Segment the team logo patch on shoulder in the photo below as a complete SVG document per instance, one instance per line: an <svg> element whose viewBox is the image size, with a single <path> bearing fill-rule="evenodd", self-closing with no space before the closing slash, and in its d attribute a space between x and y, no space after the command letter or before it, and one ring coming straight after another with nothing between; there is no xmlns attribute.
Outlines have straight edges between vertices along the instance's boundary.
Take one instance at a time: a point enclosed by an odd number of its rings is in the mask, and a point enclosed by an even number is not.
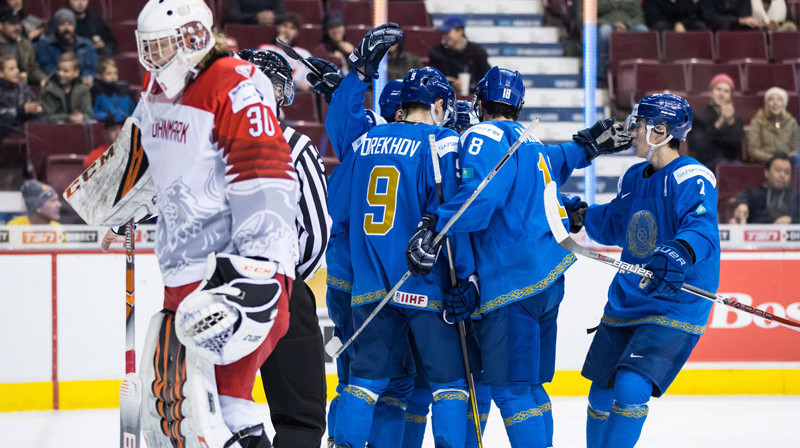
<svg viewBox="0 0 800 448"><path fill-rule="evenodd" d="M253 82L250 80L245 80L240 83L229 92L229 96L231 100L232 108L234 114L251 105L263 103L264 97Z"/></svg>
<svg viewBox="0 0 800 448"><path fill-rule="evenodd" d="M242 64L235 67L235 71L244 77L249 79L253 76L253 72L255 68L253 65Z"/></svg>
<svg viewBox="0 0 800 448"><path fill-rule="evenodd" d="M710 182L713 187L716 187L716 179L713 173L709 169L704 166L696 164L692 164L681 167L675 170L673 174L677 183L679 184L693 177L699 176L704 178Z"/></svg>
<svg viewBox="0 0 800 448"><path fill-rule="evenodd" d="M427 307L428 301L428 296L419 294L414 294L398 291L393 298L392 301L399 304L418 307L424 308Z"/></svg>
<svg viewBox="0 0 800 448"><path fill-rule="evenodd" d="M655 217L649 210L642 210L632 215L628 225L627 231L628 249L635 256L639 258L644 258L648 256L652 253L656 246L657 237L658 231Z"/></svg>
<svg viewBox="0 0 800 448"><path fill-rule="evenodd" d="M707 211L707 210L702 204L698 206L695 211L698 215L702 215L706 213Z"/></svg>

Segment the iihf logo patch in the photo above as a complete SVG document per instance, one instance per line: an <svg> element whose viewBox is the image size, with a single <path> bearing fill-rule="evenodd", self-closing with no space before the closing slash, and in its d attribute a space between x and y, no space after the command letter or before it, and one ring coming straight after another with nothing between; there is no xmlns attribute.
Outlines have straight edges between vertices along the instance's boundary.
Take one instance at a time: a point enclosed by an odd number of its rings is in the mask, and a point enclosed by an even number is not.
<svg viewBox="0 0 800 448"><path fill-rule="evenodd" d="M627 230L628 249L636 258L644 258L650 255L656 247L657 235L657 227L654 215L649 210L642 210L632 215Z"/></svg>

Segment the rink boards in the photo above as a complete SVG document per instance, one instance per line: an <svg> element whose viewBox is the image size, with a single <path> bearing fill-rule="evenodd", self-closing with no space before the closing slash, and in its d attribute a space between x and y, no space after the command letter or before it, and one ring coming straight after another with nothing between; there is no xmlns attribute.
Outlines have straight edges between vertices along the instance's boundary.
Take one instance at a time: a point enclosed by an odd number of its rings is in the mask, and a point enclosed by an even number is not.
<svg viewBox="0 0 800 448"><path fill-rule="evenodd" d="M118 385L124 373L124 258L121 252L104 253L94 250L0 250L0 391L0 411L118 407ZM800 394L800 334L715 304L704 335L686 367L669 391L673 394ZM560 312L556 376L548 391L555 395L582 395L588 393L588 382L580 377L579 372L591 339L585 329L597 326L614 269L582 259L566 272L567 288ZM724 250L720 293L733 296L742 303L756 305L778 315L800 319L800 250L771 249L767 250ZM149 317L160 308L163 295L159 270L151 248L138 251L136 259L136 309L137 352L141 349ZM318 299L321 329L327 341L333 331L324 306L324 269L311 282ZM327 359L329 398L334 397L335 367L331 359ZM255 398L263 402L263 392L257 380Z"/></svg>

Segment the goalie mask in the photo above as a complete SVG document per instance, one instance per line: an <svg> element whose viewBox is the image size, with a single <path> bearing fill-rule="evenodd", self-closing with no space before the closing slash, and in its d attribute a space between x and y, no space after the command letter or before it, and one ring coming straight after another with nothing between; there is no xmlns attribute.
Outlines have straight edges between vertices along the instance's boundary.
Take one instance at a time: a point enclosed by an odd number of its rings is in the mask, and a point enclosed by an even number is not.
<svg viewBox="0 0 800 448"><path fill-rule="evenodd" d="M191 78L196 75L196 67L200 62L213 48L215 41L212 30L213 18L210 9L203 0L149 0L138 16L136 35L140 64L154 75L156 81L168 98L173 98L183 90Z"/></svg>

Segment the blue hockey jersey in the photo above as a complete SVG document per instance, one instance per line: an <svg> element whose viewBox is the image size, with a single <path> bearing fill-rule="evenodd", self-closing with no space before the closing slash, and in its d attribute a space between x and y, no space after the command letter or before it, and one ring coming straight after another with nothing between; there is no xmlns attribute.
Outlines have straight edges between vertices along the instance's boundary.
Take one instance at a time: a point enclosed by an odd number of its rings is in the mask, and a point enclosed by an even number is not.
<svg viewBox="0 0 800 448"><path fill-rule="evenodd" d="M716 291L719 283L720 249L717 216L717 199L716 180L711 171L691 157L681 156L653 173L648 162L639 163L630 168L620 180L617 197L607 204L592 206L587 210L584 225L590 237L601 244L622 246L622 260L633 264L644 264L659 243L680 239L687 242L694 252L696 261L686 272L685 282L709 291ZM670 327L693 334L703 334L712 303L683 291L670 298L650 298L639 287L640 277L632 274L617 273L608 291L608 300L602 320L606 324L619 326L652 323Z"/></svg>
<svg viewBox="0 0 800 448"><path fill-rule="evenodd" d="M435 212L439 202L435 184L429 136L434 134L441 172L444 199L454 196L457 186L458 135L453 130L431 125L400 122L375 127L352 143L354 164L351 182L350 213L350 242L354 276L351 305L358 306L381 300L406 271L405 251L408 242L424 213ZM442 290L450 285L447 260L442 255L430 275L410 278L401 288L393 300L395 305L418 309L438 311L442 310ZM451 238L457 277L463 279L474 273L475 267L468 235L456 234Z"/></svg>
<svg viewBox="0 0 800 448"><path fill-rule="evenodd" d="M545 185L552 180L561 185L568 179L573 169L588 166L584 149L573 142L546 146L530 141L524 143L473 202L452 228L455 232L471 232L472 241L481 289L480 313L486 313L544 291L575 261L575 256L558 245L549 229L545 214L543 193ZM440 207L437 230L441 230L523 132L524 128L520 123L509 121L491 121L473 126L462 135L459 152L461 183L455 196Z"/></svg>

